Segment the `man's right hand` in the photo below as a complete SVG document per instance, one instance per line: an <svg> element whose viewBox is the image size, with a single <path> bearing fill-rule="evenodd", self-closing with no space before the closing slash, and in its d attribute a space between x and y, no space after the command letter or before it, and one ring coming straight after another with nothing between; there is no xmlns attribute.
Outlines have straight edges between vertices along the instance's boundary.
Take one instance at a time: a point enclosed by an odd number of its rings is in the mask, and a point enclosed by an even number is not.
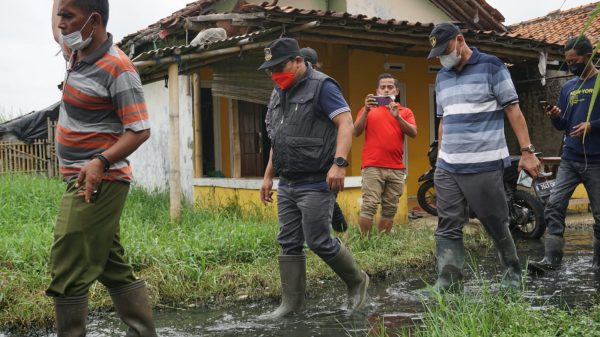
<svg viewBox="0 0 600 337"><path fill-rule="evenodd" d="M561 110L558 106L553 105L549 105L551 106L547 106L544 110L544 113L553 119L557 118L560 116Z"/></svg>
<svg viewBox="0 0 600 337"><path fill-rule="evenodd" d="M520 159L518 166L519 171L523 169L526 170L534 179L538 176L541 169L541 164L539 160L535 154L528 152L523 152Z"/></svg>
<svg viewBox="0 0 600 337"><path fill-rule="evenodd" d="M272 196L273 194L272 190L273 182L272 178L264 178L262 184L260 192L261 200L264 204L271 203L273 200Z"/></svg>
<svg viewBox="0 0 600 337"><path fill-rule="evenodd" d="M373 94L370 94L366 96L365 101L365 113L366 113L371 109L377 107L377 102Z"/></svg>

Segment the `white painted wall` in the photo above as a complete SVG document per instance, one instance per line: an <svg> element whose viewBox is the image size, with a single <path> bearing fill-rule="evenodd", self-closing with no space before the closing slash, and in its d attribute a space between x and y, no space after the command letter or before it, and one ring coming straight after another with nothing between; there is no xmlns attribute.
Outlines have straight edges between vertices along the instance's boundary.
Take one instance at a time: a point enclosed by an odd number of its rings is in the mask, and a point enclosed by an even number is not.
<svg viewBox="0 0 600 337"><path fill-rule="evenodd" d="M129 158L132 164L134 173L134 184L147 190L152 191L156 190L163 191L168 190L169 172L169 155L168 151L169 131L169 99L168 88L165 88L163 80L143 86L148 108L151 128L151 137L133 154ZM180 111L180 123L179 127L180 147L180 161L182 192L188 201L192 201L193 193L193 125L192 121L193 115L192 97L189 88L190 83L187 76L179 76Z"/></svg>
<svg viewBox="0 0 600 337"><path fill-rule="evenodd" d="M368 1L362 0L347 0L347 12L353 14L363 14L369 17L379 17L385 19L395 19L399 21L406 20L410 22L437 23L450 20L450 17L429 1L421 0L372 0Z"/></svg>

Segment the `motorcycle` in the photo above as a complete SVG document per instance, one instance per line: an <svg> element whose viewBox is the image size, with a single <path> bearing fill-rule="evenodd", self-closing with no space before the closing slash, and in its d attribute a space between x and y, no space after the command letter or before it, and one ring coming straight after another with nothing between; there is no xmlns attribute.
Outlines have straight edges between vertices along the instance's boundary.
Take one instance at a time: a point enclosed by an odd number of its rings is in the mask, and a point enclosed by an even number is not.
<svg viewBox="0 0 600 337"><path fill-rule="evenodd" d="M551 179L551 173L541 173L538 178L534 179L523 170L519 174L518 167L520 156L510 156L511 165L504 169L503 179L509 210L509 227L515 236L530 239L539 239L544 233L545 227L543 212L555 180ZM436 195L434 183L434 177L436 166L438 143L436 139L429 147L428 156L431 168L418 179L420 185L417 194L418 205L428 213L437 216L436 201ZM516 186L521 186L533 190L533 194ZM471 218L477 217L472 210L468 210Z"/></svg>

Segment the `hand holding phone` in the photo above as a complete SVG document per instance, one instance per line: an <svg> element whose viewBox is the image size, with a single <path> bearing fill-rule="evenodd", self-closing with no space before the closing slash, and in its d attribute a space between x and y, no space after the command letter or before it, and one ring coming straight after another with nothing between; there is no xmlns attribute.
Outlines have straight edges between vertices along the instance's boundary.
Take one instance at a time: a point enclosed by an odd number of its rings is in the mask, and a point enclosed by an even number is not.
<svg viewBox="0 0 600 337"><path fill-rule="evenodd" d="M542 100L540 101L539 102L540 106L544 113L551 117L552 118L556 118L560 116L561 111L559 107L551 104L546 101Z"/></svg>
<svg viewBox="0 0 600 337"><path fill-rule="evenodd" d="M392 102L392 98L389 96L373 96L373 98L377 101L377 105L382 106L387 106Z"/></svg>

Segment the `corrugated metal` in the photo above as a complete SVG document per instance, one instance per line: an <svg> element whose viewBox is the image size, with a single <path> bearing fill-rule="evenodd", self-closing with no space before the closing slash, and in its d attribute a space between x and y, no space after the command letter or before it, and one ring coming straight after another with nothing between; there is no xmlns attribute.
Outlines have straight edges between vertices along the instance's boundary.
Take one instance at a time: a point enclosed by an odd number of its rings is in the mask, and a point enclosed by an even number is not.
<svg viewBox="0 0 600 337"><path fill-rule="evenodd" d="M238 45L245 40L252 41L259 40L268 35L277 33L282 29L279 27L275 27L273 28L265 29L242 35L229 37L223 40L206 43L198 46L187 45L166 47L164 48L151 50L140 54L133 59L134 62L143 61L177 55L185 55L191 53L198 53L208 51L215 50ZM275 34L273 38L277 37Z"/></svg>
<svg viewBox="0 0 600 337"><path fill-rule="evenodd" d="M217 96L246 101L261 104L267 104L274 86L274 84L270 78L264 71L258 71L257 69L263 62L263 53L248 53L243 55L243 59L236 57L217 63L213 64L214 74L213 72L212 92L213 96Z"/></svg>

